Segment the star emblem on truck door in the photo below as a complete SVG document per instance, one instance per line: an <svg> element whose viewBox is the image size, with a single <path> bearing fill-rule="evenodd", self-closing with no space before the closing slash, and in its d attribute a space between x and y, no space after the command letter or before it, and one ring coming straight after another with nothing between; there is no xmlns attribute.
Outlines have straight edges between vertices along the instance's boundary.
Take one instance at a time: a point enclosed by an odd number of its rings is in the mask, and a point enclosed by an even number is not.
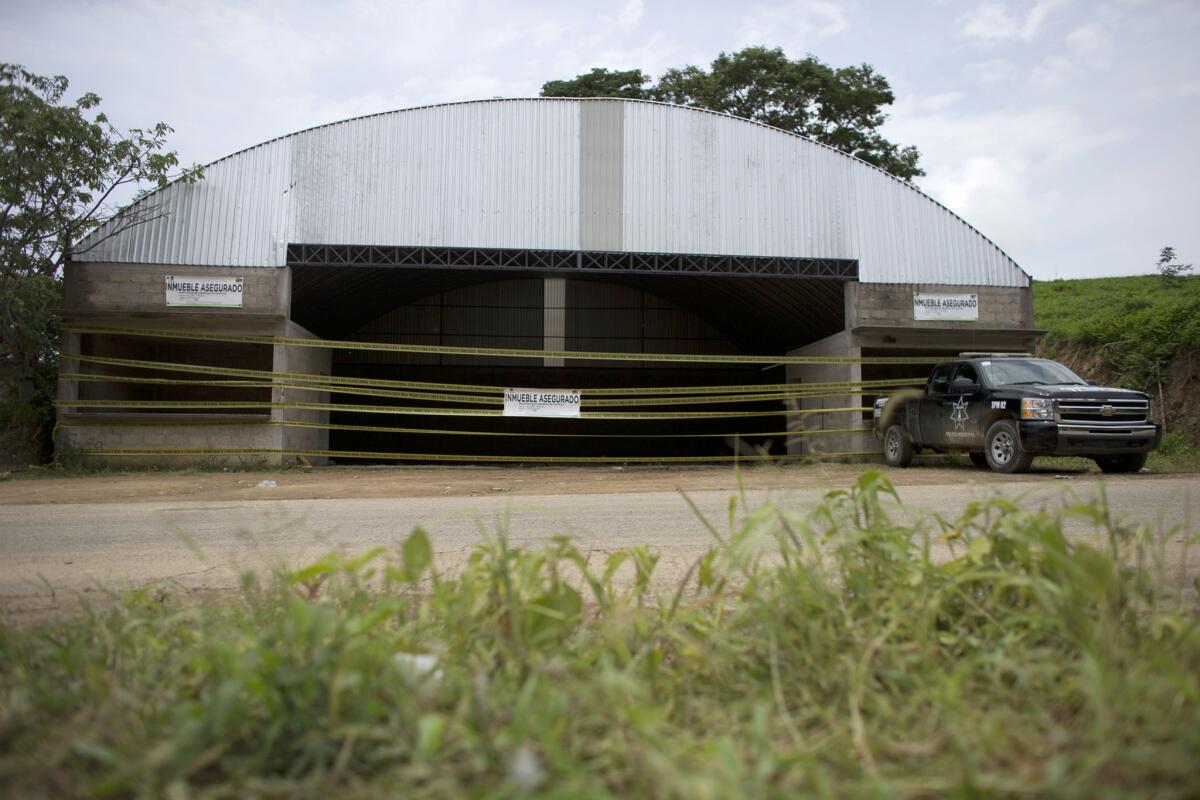
<svg viewBox="0 0 1200 800"><path fill-rule="evenodd" d="M967 413L967 405L966 396L959 398L953 405L953 412L950 418L954 423L956 430L965 430L965 425L969 420Z"/></svg>

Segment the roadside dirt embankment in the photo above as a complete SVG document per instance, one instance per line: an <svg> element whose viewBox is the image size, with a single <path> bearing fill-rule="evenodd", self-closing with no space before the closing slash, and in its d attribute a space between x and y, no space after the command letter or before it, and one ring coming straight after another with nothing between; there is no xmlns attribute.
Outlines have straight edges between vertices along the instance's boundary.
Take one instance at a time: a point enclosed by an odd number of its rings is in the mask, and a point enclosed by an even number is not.
<svg viewBox="0 0 1200 800"><path fill-rule="evenodd" d="M1150 394L1154 401L1157 417L1165 422L1167 432L1181 436L1193 446L1200 446L1200 351L1189 351L1176 356L1156 375L1136 386L1122 379L1121 373L1106 356L1105 346L1059 345L1050 346L1040 345L1037 355L1063 363L1082 376L1098 383L1142 390Z"/></svg>

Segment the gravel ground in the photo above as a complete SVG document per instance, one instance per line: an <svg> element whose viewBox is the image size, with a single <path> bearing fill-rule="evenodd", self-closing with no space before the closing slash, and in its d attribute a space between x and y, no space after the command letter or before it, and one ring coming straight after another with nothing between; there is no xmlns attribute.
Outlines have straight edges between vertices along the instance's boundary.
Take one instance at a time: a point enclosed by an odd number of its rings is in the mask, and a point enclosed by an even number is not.
<svg viewBox="0 0 1200 800"><path fill-rule="evenodd" d="M711 543L711 537L682 496L685 492L715 525L727 525L729 499L738 486L731 468L565 468L341 467L325 469L254 472L106 474L72 478L18 478L0 484L0 615L18 621L71 610L81 602L102 599L108 591L162 581L203 598L227 591L243 571L302 565L331 550L350 552L399 543L417 523L429 532L441 567L452 570L481 538L502 527L516 544L534 544L559 534L571 534L596 560L621 547L648 543L661 554L656 580L673 588ZM1101 476L1093 472L1036 471L1022 476L1000 476L965 466L929 465L905 470L885 470L905 502L901 515L955 517L970 500L1001 494L1027 507L1058 508L1105 493L1115 518L1132 523L1147 523L1163 534L1169 579L1183 581L1198 573L1182 542L1200 527L1200 478L1194 475ZM812 507L830 489L846 487L863 471L858 464L746 469L740 477L751 504L767 499L798 509ZM1068 519L1068 533L1076 538L1096 535L1082 520ZM274 488L256 488L261 481L276 481Z"/></svg>

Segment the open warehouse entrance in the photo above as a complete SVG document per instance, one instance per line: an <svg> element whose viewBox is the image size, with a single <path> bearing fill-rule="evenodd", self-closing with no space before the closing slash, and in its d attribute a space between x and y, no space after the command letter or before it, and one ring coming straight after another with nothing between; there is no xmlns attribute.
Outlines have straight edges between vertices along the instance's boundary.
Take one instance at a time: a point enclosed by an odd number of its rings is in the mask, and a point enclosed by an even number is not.
<svg viewBox="0 0 1200 800"><path fill-rule="evenodd" d="M794 347L843 328L843 284L855 265L789 264L790 272L823 270L827 276L740 274L733 269L766 271L767 266L748 260L708 266L709 275L684 272L695 260L676 258L673 271L592 270L582 276L567 270L513 271L453 262L419 267L293 264L291 317L320 338L415 345L630 354L630 359L611 360L335 350L331 362L332 376L481 388L581 389L586 419L449 416L406 417L402 423L380 424L378 416L342 410L331 415L330 448L335 451L375 451L538 456L673 457L786 452L788 388L784 371L767 365L646 361L644 354L707 356L782 354ZM596 419L594 412L617 414L623 411L658 415L647 419ZM438 402L404 399L369 401L409 407L437 407ZM707 393L686 391L690 388L712 387ZM398 425L409 431L381 430Z"/></svg>

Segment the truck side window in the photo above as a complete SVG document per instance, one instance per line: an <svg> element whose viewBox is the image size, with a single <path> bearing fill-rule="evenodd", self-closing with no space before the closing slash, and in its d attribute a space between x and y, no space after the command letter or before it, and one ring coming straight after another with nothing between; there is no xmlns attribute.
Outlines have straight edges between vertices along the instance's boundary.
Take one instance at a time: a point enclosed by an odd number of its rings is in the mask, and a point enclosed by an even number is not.
<svg viewBox="0 0 1200 800"><path fill-rule="evenodd" d="M958 391L961 386L980 383L979 377L977 371L974 366L968 363L964 363L959 366L952 383L953 390Z"/></svg>
<svg viewBox="0 0 1200 800"><path fill-rule="evenodd" d="M944 394L949 392L950 376L954 364L943 364L936 368L930 379L929 386L929 392L932 394Z"/></svg>

